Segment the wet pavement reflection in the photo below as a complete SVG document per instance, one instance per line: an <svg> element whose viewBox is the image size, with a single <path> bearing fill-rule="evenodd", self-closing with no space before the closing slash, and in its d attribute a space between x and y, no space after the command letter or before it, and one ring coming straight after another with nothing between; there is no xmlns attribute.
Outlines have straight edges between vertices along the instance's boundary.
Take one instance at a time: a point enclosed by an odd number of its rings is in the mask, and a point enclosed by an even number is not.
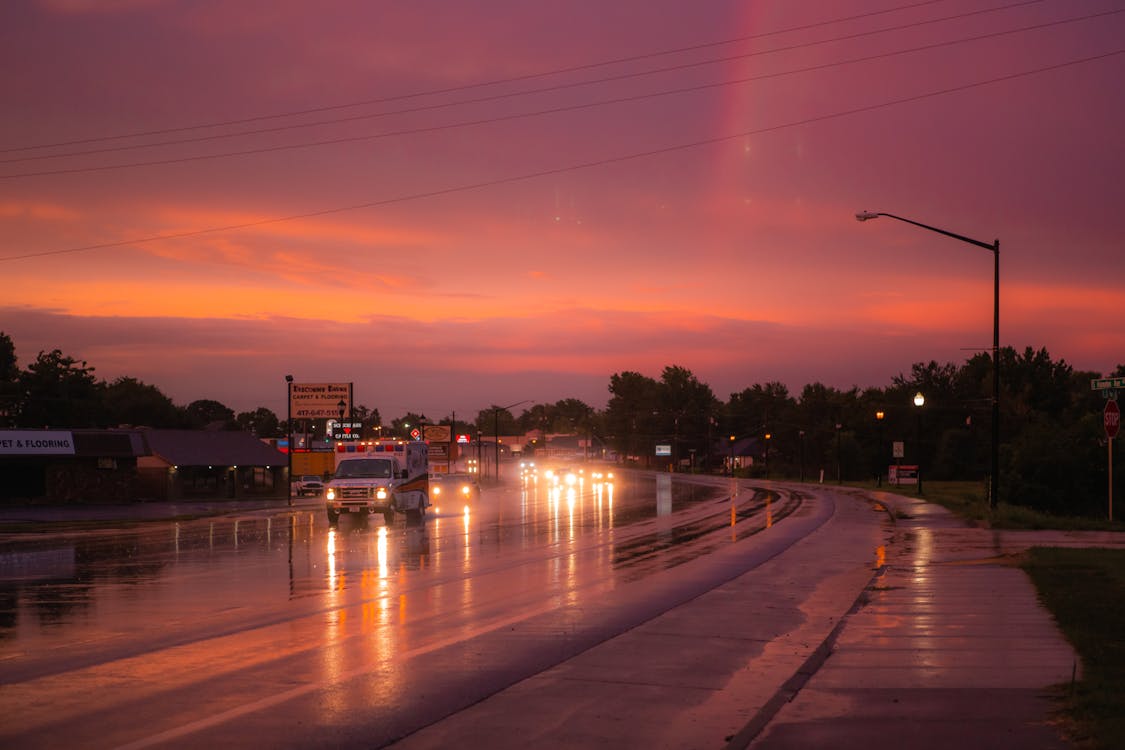
<svg viewBox="0 0 1125 750"><path fill-rule="evenodd" d="M541 640L540 629L595 633L590 605L628 586L771 527L800 506L800 495L662 475L631 473L612 480L585 476L571 484L549 484L540 478L486 491L479 501L466 507L434 508L424 524L409 526L401 516L389 527L380 517L346 516L330 528L322 508L311 505L220 517L86 530L60 528L37 534L5 534L0 543L0 658L6 715L21 717L0 732L0 737L30 748L46 727L84 746L113 746L194 720L217 707L189 700L173 713L157 704L180 691L212 695L219 706L319 697L303 708L310 726L333 725L357 711L390 735L464 698L458 679L501 685L510 675L537 668L567 641ZM524 634L520 649L483 644L448 675L450 651L504 631ZM153 724L139 726L118 716L123 705L152 701ZM419 703L415 690L434 676L450 692ZM479 677L481 653L487 653L490 678ZM332 687L346 682L358 684L344 693ZM88 728L96 718L101 735Z"/></svg>

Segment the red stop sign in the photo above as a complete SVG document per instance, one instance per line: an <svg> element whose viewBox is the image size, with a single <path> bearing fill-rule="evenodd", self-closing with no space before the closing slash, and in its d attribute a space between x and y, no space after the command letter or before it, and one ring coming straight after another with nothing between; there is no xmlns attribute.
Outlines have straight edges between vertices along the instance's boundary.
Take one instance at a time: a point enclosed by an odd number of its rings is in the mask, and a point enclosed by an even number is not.
<svg viewBox="0 0 1125 750"><path fill-rule="evenodd" d="M1120 425L1120 410L1115 400L1107 400L1103 414L1104 427L1108 439L1112 439L1116 437L1118 433Z"/></svg>

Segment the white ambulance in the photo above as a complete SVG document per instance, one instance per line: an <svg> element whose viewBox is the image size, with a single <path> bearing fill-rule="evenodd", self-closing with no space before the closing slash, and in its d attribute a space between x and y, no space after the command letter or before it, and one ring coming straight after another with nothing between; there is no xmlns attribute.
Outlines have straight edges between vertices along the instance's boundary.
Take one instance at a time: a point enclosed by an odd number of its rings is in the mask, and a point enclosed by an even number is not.
<svg viewBox="0 0 1125 750"><path fill-rule="evenodd" d="M392 523L396 512L405 513L408 523L419 523L424 520L425 510L429 504L428 489L428 446L422 441L376 440L356 443L338 443L336 453L336 471L325 487L326 508L329 524L336 524L341 514L382 514L387 525Z"/></svg>

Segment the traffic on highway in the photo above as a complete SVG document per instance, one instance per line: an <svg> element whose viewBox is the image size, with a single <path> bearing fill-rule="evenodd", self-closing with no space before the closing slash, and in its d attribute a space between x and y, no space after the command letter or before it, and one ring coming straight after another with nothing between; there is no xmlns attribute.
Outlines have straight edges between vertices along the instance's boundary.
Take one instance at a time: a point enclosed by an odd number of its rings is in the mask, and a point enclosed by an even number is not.
<svg viewBox="0 0 1125 750"><path fill-rule="evenodd" d="M8 747L56 747L59 736L80 747L196 747L217 743L227 745L379 747L395 743L696 597L769 557L752 541L760 537L780 551L828 521L832 513L813 510L806 492L778 487L757 487L727 478L616 470L607 465L521 467L505 465L508 482L479 486L450 475L437 482L424 518L362 513L326 517L322 496L285 507L199 518L54 527L47 533L8 533L0 537L0 586L4 601L0 630L1 743ZM866 560L877 541L874 535L856 554Z"/></svg>

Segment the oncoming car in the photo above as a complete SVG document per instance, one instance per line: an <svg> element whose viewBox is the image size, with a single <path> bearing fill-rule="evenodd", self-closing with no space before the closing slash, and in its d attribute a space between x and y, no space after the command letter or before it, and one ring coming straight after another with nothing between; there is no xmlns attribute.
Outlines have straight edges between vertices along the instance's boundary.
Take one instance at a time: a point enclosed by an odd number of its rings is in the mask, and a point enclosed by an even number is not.
<svg viewBox="0 0 1125 750"><path fill-rule="evenodd" d="M480 488L475 475L466 473L431 474L429 481L429 493L431 503L436 506L445 505L452 503L476 503L480 496Z"/></svg>
<svg viewBox="0 0 1125 750"><path fill-rule="evenodd" d="M568 467L558 467L548 470L546 475L552 484L571 486L577 484L582 472L576 472Z"/></svg>

